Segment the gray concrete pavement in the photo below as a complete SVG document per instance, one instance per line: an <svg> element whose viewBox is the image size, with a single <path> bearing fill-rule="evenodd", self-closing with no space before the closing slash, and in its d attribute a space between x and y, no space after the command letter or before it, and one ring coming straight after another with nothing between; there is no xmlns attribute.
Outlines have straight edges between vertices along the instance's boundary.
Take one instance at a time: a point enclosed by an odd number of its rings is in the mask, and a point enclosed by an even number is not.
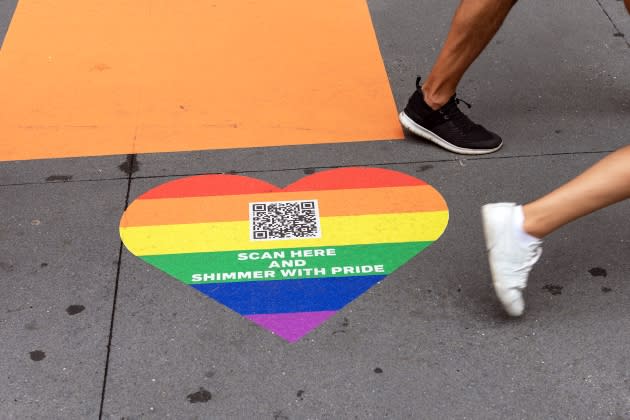
<svg viewBox="0 0 630 420"><path fill-rule="evenodd" d="M630 20L618 0L565 0L552 3L520 1L493 43L464 78L459 94L473 105L471 116L503 135L506 146L496 154L471 159L454 155L416 139L396 141L0 163L0 309L0 373L0 418L13 419L229 419L464 418L473 419L630 419L630 247L629 202L622 203L569 225L547 239L542 259L531 274L525 317L516 320L505 317L490 287L479 217L480 205L495 201L528 201L564 182L630 139ZM296 344L290 345L143 262L120 247L117 224L126 204L150 188L182 175L229 172L247 175L283 186L322 168L359 165L386 167L422 178L438 189L449 203L450 223L441 239ZM427 74L447 29L456 1L369 0L370 7L392 88L399 107L404 105L417 73ZM0 40L15 3L0 0Z"/></svg>
<svg viewBox="0 0 630 420"><path fill-rule="evenodd" d="M0 275L2 282L0 325L0 369L3 377L0 393L0 418L97 418L99 411L98 402L101 396L105 369L120 245L117 236L117 226L127 190L127 181L113 181L1 186L0 191L1 242Z"/></svg>

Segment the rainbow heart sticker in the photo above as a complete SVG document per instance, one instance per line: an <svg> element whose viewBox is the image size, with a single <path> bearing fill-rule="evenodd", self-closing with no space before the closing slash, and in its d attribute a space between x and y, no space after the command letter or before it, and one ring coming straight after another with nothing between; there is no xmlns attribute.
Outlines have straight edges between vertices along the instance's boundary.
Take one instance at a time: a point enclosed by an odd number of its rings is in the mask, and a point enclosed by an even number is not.
<svg viewBox="0 0 630 420"><path fill-rule="evenodd" d="M133 202L122 216L120 230L122 240L131 253L237 312L246 318L290 342L296 341L323 323L350 302L405 263L440 237L448 224L448 207L439 192L423 181L396 171L373 168L344 168L324 171L303 178L283 189L257 179L234 175L208 175L188 177L169 182L148 191Z"/></svg>

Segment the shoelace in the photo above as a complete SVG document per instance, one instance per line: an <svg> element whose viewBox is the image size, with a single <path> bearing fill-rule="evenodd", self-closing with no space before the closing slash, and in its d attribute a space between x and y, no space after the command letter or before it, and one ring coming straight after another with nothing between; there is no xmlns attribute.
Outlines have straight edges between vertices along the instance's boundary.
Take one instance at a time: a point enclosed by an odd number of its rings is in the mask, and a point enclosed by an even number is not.
<svg viewBox="0 0 630 420"><path fill-rule="evenodd" d="M542 249L539 243L533 243L529 245L528 250L530 253L528 260L524 265L516 270L522 272L529 272L538 261L540 258L542 253Z"/></svg>
<svg viewBox="0 0 630 420"><path fill-rule="evenodd" d="M475 128L476 124L471 121L466 115L462 113L458 106L459 102L466 104L470 108L473 106L458 97L453 97L446 105L440 108L439 112L448 120L452 121L456 127L460 129L464 133L465 133Z"/></svg>
<svg viewBox="0 0 630 420"><path fill-rule="evenodd" d="M466 115L462 113L458 106L460 103L464 103L469 109L473 107L471 104L456 96L454 96L446 105L441 108L439 112L447 119L452 121L464 134L477 126ZM421 76L417 76L416 81L416 89L420 89Z"/></svg>
<svg viewBox="0 0 630 420"><path fill-rule="evenodd" d="M521 275L516 278L513 278L513 282L510 286L510 288L521 290L525 289L527 285L527 275L532 269L535 264L540 258L542 253L542 249L539 243L536 243L529 246L530 255L527 262L521 267L520 267L514 271L517 272L525 273L525 277Z"/></svg>
<svg viewBox="0 0 630 420"><path fill-rule="evenodd" d="M469 109L472 108L472 105L469 103L460 98L456 97L455 96L455 101L458 106L460 102L465 104Z"/></svg>

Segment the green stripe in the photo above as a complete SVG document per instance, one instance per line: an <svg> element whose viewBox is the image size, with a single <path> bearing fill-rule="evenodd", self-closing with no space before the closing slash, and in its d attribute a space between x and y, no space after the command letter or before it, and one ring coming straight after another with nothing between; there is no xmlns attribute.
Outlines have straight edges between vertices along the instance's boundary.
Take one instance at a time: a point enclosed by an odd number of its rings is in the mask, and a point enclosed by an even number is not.
<svg viewBox="0 0 630 420"><path fill-rule="evenodd" d="M408 242L406 243L376 244L318 248L298 248L279 250L268 250L272 255L276 252L284 251L285 259L239 260L239 255L254 253L261 254L266 251L241 251L160 255L139 257L148 263L187 284L222 283L240 281L266 281L302 278L316 278L343 277L361 275L386 275L391 273L433 242ZM226 279L221 274L221 280L193 282L193 274L237 273L252 273L250 278ZM292 257L292 252L334 249L335 256ZM364 269L357 272L340 271L333 273L335 267L371 266L375 269L381 264L384 272L370 272ZM301 267L282 267L282 263L289 264L301 260L307 263ZM302 268L301 276L297 273L283 272L281 270L294 270ZM253 278L253 272L261 272L263 278ZM264 276L265 271L274 271L273 276ZM324 269L325 272L316 273L314 269ZM271 264L280 264L280 268L271 266Z"/></svg>

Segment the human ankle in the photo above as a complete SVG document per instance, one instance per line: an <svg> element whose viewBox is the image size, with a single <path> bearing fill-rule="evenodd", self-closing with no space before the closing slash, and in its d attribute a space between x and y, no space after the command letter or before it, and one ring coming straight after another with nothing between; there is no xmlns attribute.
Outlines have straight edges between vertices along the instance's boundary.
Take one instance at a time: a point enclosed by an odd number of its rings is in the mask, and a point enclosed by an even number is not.
<svg viewBox="0 0 630 420"><path fill-rule="evenodd" d="M452 95L447 96L442 94L442 95L437 93L433 91L425 84L420 88L423 94L424 100L427 105L434 110L438 110L447 103Z"/></svg>
<svg viewBox="0 0 630 420"><path fill-rule="evenodd" d="M524 219L522 224L522 228L525 233L533 237L541 239L545 237L547 233L541 228L540 218L537 217L534 210L531 209L530 205L523 205L523 213Z"/></svg>
<svg viewBox="0 0 630 420"><path fill-rule="evenodd" d="M533 234L528 231L525 226L526 218L523 206L517 206L515 210L513 222L514 223L513 227L516 233L518 239L522 244L527 245L539 242L540 239L541 238Z"/></svg>

